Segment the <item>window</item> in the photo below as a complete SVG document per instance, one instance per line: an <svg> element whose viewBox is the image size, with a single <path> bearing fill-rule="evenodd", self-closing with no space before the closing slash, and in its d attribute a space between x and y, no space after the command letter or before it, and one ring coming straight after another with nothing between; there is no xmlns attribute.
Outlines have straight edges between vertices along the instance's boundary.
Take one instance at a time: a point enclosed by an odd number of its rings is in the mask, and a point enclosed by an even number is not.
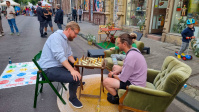
<svg viewBox="0 0 199 112"><path fill-rule="evenodd" d="M126 15L126 25L133 26L139 26L140 24L144 24L145 20L146 9L147 1L148 0L127 0L127 4Z"/></svg>
<svg viewBox="0 0 199 112"><path fill-rule="evenodd" d="M104 0L94 0L94 11L100 12L104 12Z"/></svg>
<svg viewBox="0 0 199 112"><path fill-rule="evenodd" d="M195 36L199 36L199 6L198 8L199 4L199 0L175 0L173 16L172 15L172 20L171 25L170 32L175 33L181 33L187 26L186 21L191 18L195 19Z"/></svg>

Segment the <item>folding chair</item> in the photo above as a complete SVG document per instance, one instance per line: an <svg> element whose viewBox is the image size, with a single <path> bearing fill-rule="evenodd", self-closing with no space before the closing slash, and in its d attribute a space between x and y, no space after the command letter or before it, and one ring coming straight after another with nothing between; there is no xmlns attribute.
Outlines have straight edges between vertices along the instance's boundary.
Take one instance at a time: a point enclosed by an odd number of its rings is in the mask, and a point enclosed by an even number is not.
<svg viewBox="0 0 199 112"><path fill-rule="evenodd" d="M60 99L61 100L63 104L67 104L66 103L62 97L63 89L63 87L66 91L67 89L64 84L65 83L61 83L62 87L63 86L62 90L61 95L60 95L57 90L59 88L56 89L52 83L52 81L49 81L49 80L46 75L44 71L42 69L37 62L40 58L41 56L42 51L41 51L36 55L35 56L32 60L39 70L40 71L37 71L36 85L35 88L34 103L33 107L36 108L37 100L37 95L38 97L39 93L42 93L43 88L43 84L46 83L48 83L53 90ZM40 84L41 84L39 91L38 89ZM59 87L59 82L58 85Z"/></svg>

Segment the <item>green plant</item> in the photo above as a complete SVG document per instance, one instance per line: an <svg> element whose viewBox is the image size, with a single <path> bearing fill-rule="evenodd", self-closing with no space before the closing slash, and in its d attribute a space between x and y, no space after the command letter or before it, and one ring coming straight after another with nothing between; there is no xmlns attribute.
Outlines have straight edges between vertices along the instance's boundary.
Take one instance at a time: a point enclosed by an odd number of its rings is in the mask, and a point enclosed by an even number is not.
<svg viewBox="0 0 199 112"><path fill-rule="evenodd" d="M178 23L173 25L173 31L176 33L181 33L186 27L186 22L187 21L183 20L182 16L179 20L178 18Z"/></svg>
<svg viewBox="0 0 199 112"><path fill-rule="evenodd" d="M106 24L106 28L113 26L112 25L110 22Z"/></svg>
<svg viewBox="0 0 199 112"><path fill-rule="evenodd" d="M95 43L96 41L96 37L94 35L90 34L88 34L87 36L86 34L86 39L90 42L91 42Z"/></svg>

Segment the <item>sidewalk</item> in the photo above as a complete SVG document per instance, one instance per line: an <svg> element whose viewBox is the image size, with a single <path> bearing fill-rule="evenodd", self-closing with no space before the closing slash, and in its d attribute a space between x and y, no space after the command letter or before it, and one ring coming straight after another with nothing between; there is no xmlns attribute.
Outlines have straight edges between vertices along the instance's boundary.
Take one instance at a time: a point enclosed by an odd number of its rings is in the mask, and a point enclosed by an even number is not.
<svg viewBox="0 0 199 112"><path fill-rule="evenodd" d="M144 56L147 62L148 68L159 70L161 69L162 64L164 60L167 56L175 56L174 52L179 50L180 48L180 46L176 46L172 44L168 43L164 43L159 41L152 40L148 38L142 37L141 41L143 41L145 45L145 46L150 47L151 54L144 54ZM193 55L193 59L191 60L186 61L180 60L183 62L189 65L192 69L192 74L186 84L188 85L187 88L183 88L181 91L182 95L184 93L189 96L198 101L196 102L199 103L199 82L198 84L199 78L199 72L198 68L199 64L199 58L198 58L192 54L192 51L191 49L189 53ZM98 25L93 25L92 23L84 22L84 21L81 23L79 23L81 30L79 34L82 36L89 34L95 35L97 39L99 27ZM115 34L118 35L119 35L126 32L120 31L119 31ZM105 38L105 34L104 37L102 34L102 40L106 39Z"/></svg>

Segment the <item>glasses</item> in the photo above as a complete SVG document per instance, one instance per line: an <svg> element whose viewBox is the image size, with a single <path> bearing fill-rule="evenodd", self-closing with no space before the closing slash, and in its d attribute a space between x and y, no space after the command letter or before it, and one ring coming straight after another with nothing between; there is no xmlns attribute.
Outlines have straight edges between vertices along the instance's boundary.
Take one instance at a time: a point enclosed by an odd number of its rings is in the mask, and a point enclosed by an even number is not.
<svg viewBox="0 0 199 112"><path fill-rule="evenodd" d="M79 34L75 32L74 29L72 29L76 36L77 35Z"/></svg>

